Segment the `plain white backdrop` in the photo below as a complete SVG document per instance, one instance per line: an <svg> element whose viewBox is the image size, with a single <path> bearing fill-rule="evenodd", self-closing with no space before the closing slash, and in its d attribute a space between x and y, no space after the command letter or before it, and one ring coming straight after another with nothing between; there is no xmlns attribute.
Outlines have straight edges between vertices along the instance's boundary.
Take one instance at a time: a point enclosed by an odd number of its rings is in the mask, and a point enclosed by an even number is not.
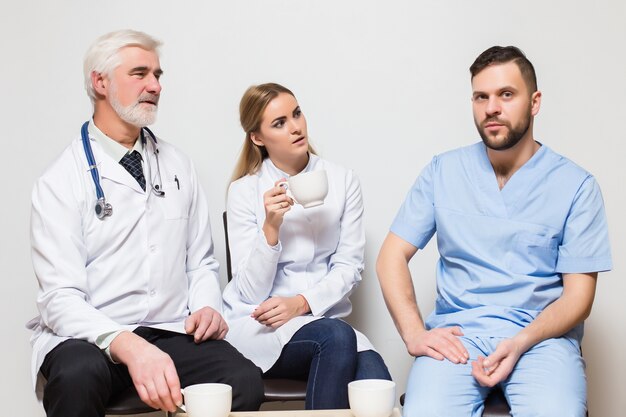
<svg viewBox="0 0 626 417"><path fill-rule="evenodd" d="M161 63L165 71L159 116L154 132L193 156L210 201L216 256L225 266L222 221L227 183L243 139L237 115L239 99L248 85L271 81L282 83L294 91L308 120L310 137L322 156L355 170L362 183L366 212L366 265L362 284L353 297L355 307L351 322L368 335L386 360L402 393L411 360L387 313L373 268L379 247L398 208L419 171L438 152L479 141L471 116L469 66L478 54L492 45L518 45L536 66L543 103L535 124L536 138L595 174L602 188L609 220L614 266L613 272L601 274L593 312L587 323L583 348L588 367L590 416L622 416L626 407L623 378L626 371L623 349L626 344L624 258L626 246L624 174L626 95L626 3L618 0L580 1L434 1L306 0L162 1L3 1L0 17L0 122L2 157L0 167L1 278L0 283L2 328L0 405L24 416L44 416L30 387L30 335L23 324L37 314L35 303L37 284L31 267L29 235L30 194L34 180L71 140L78 137L81 123L91 116L91 105L83 89L82 60L86 49L99 34L122 28L140 29L164 41ZM411 263L418 300L424 316L432 310L435 293L434 273L436 250L434 239Z"/></svg>

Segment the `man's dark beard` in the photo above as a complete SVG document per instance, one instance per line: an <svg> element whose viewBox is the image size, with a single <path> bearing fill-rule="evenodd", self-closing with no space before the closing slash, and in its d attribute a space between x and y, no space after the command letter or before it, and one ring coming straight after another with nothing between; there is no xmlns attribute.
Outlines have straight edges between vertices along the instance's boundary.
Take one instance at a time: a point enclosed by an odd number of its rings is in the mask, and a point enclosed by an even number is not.
<svg viewBox="0 0 626 417"><path fill-rule="evenodd" d="M501 143L494 143L485 132L483 128L476 122L475 123L478 131L485 145L489 148L496 151L502 151L507 150L517 145L527 132L530 126L531 119L530 108L523 122L515 128L498 120L497 117L489 118L482 123L486 124L490 122L495 122L500 123L509 128L509 132L508 134Z"/></svg>

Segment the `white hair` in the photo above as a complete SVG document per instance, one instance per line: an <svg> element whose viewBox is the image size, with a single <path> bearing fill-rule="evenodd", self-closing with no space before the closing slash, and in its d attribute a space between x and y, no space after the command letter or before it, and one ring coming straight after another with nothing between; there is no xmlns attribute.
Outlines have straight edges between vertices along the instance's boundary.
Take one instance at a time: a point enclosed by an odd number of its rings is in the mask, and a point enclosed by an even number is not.
<svg viewBox="0 0 626 417"><path fill-rule="evenodd" d="M137 46L150 51L155 51L158 55L158 47L163 43L142 32L128 29L111 32L101 36L94 42L85 54L83 70L84 70L84 80L86 92L93 103L97 97L92 84L91 75L94 71L101 74L111 76L115 68L120 65L119 51L125 47L132 46Z"/></svg>

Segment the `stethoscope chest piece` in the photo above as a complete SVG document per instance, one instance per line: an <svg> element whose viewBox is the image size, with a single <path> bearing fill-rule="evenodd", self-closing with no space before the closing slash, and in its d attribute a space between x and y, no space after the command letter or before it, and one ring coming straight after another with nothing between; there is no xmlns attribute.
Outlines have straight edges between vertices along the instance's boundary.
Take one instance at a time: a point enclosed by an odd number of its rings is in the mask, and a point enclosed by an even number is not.
<svg viewBox="0 0 626 417"><path fill-rule="evenodd" d="M104 217L111 216L112 214L112 206L111 204L106 202L107 201L103 198L97 200L95 207L95 213L98 219L104 219Z"/></svg>

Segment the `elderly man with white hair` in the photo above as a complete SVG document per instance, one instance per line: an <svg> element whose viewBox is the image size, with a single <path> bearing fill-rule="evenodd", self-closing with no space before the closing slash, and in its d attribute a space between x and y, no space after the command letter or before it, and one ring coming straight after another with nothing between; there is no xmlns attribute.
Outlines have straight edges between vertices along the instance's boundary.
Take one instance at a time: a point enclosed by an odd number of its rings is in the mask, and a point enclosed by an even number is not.
<svg viewBox="0 0 626 417"><path fill-rule="evenodd" d="M214 257L207 203L191 160L176 148L156 137L146 127L154 122L161 90L160 77L162 73L158 52L159 42L142 32L123 30L103 35L89 48L84 61L85 85L94 107L93 118L82 126L81 137L73 141L36 182L33 193L31 231L33 265L39 284L37 303L40 315L28 324L33 330L33 378L43 390L43 404L48 416L103 416L108 399L134 385L142 401L155 408L172 411L182 402L181 387L203 382L221 382L233 386L233 410L257 410L264 396L260 370L223 339L229 329L222 316L221 293L218 278L218 264Z"/></svg>

